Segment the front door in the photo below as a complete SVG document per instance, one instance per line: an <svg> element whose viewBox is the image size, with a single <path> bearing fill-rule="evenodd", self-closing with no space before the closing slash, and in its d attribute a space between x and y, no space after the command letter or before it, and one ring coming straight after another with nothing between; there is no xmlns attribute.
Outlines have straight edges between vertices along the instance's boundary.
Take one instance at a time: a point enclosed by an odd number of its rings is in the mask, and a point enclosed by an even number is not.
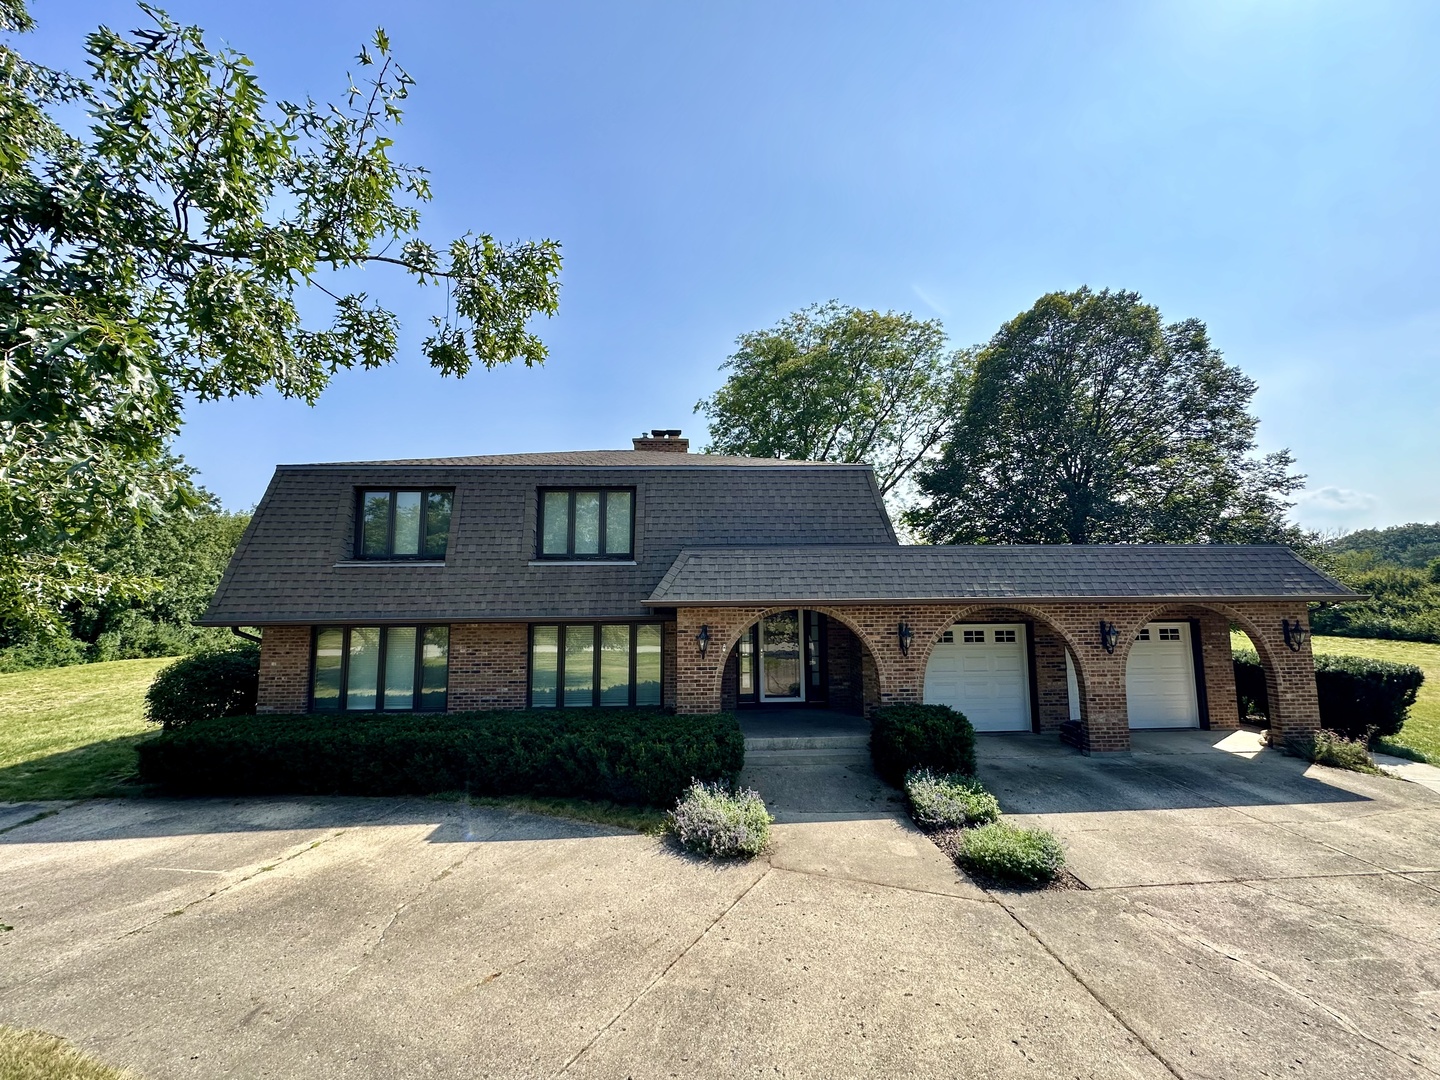
<svg viewBox="0 0 1440 1080"><path fill-rule="evenodd" d="M804 642L800 613L797 609L770 614L761 619L759 627L760 681L760 700L768 702L797 702L805 700L805 685Z"/></svg>

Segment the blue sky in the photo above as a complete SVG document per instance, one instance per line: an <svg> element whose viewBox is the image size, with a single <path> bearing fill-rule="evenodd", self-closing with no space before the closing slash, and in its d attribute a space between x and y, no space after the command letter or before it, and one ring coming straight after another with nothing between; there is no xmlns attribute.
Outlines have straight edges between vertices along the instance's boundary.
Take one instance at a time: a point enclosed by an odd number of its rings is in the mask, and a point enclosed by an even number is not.
<svg viewBox="0 0 1440 1080"><path fill-rule="evenodd" d="M1440 230L1434 205L1440 186L1440 5L1425 2L965 3L347 3L171 0L166 9L249 55L271 96L336 98L360 43L382 24L416 83L396 154L433 170L425 234L437 241L471 228L505 238L554 237L565 249L561 315L540 327L552 354L544 369L481 371L460 382L441 380L415 353L438 295L368 270L364 287L391 302L406 324L402 359L386 371L342 374L316 408L270 398L194 406L178 448L231 508L250 506L279 462L620 446L650 426L704 433L692 405L715 388L734 337L823 299L942 318L955 345L978 343L1044 292L1086 285L1136 289L1171 319L1200 317L1227 358L1258 380L1262 448L1291 447L1311 482L1295 513L1302 524L1334 530L1440 518ZM34 0L40 30L21 46L42 61L77 67L83 33L101 22L128 29L142 22L133 5L112 0Z"/></svg>

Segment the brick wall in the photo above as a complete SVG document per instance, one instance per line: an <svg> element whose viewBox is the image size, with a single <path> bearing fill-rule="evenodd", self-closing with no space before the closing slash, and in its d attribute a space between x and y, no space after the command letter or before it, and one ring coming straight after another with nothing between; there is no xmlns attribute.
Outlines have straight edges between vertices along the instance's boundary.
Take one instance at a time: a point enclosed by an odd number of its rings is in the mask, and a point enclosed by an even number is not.
<svg viewBox="0 0 1440 1080"><path fill-rule="evenodd" d="M662 623L662 706L674 709L676 701L676 660L677 650L676 625L674 621Z"/></svg>
<svg viewBox="0 0 1440 1080"><path fill-rule="evenodd" d="M451 625L450 632L448 711L524 708L527 700L528 656L528 627L523 623L472 623Z"/></svg>
<svg viewBox="0 0 1440 1080"><path fill-rule="evenodd" d="M309 708L310 653L312 632L311 627L279 626L263 628L262 632L261 659L257 706L257 713L303 713Z"/></svg>
<svg viewBox="0 0 1440 1080"><path fill-rule="evenodd" d="M1037 662L1044 656L1045 684L1036 694L1043 706L1042 725L1051 729L1062 718L1063 646L1068 646L1074 659L1081 700L1083 750L1088 753L1129 750L1130 742L1125 695L1125 672L1129 648L1141 626L1157 618L1198 611L1212 726L1229 726L1234 699L1228 637L1219 628L1235 622L1253 638L1266 668L1272 703L1272 728L1277 738L1318 728L1318 705L1309 645L1293 652L1284 645L1281 618L1308 622L1304 604L1261 602L1176 606L1139 603L1065 602L998 608L982 605L898 605L828 606L815 609L850 628L874 660L874 688L866 687L868 700L883 704L921 701L929 652L946 628L958 621L1032 621L1035 627ZM676 619L681 639L693 638L703 623L721 646L702 659L696 650L681 649L677 661L677 709L682 712L705 712L720 708L723 661L742 630L772 608L681 608ZM1098 633L1101 620L1117 625L1121 642L1113 654L1105 652ZM902 620L912 628L913 637L908 656L900 653L897 627Z"/></svg>
<svg viewBox="0 0 1440 1080"><path fill-rule="evenodd" d="M1058 732L1069 717L1069 700L1064 643L1060 636L1043 623L1032 623L1030 627L1033 645L1036 707L1040 732Z"/></svg>
<svg viewBox="0 0 1440 1080"><path fill-rule="evenodd" d="M863 712L864 700L863 661L864 650L858 639L848 627L834 619L826 619L826 661L828 704L830 708L857 714Z"/></svg>

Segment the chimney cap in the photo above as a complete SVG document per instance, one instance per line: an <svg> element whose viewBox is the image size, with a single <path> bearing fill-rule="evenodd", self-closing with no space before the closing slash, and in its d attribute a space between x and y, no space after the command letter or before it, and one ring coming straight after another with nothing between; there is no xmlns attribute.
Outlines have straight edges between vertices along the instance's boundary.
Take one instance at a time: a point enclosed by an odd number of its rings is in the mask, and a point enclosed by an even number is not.
<svg viewBox="0 0 1440 1080"><path fill-rule="evenodd" d="M654 429L649 433L651 438L679 438L682 433L681 429Z"/></svg>

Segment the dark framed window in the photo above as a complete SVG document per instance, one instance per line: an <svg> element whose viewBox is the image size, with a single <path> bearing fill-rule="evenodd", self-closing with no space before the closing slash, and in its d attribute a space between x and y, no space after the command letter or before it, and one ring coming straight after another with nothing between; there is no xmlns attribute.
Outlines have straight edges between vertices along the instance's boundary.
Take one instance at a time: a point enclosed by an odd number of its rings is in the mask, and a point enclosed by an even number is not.
<svg viewBox="0 0 1440 1080"><path fill-rule="evenodd" d="M540 488L539 493L539 519L537 533L537 557L541 559L590 560L632 559L634 552L635 493L633 488L564 489Z"/></svg>
<svg viewBox="0 0 1440 1080"><path fill-rule="evenodd" d="M361 489L357 494L355 557L361 559L403 559L436 560L444 558L447 551L453 501L453 489Z"/></svg>
<svg viewBox="0 0 1440 1080"><path fill-rule="evenodd" d="M311 710L319 712L358 711L445 711L448 694L448 626L317 627L313 636Z"/></svg>
<svg viewBox="0 0 1440 1080"><path fill-rule="evenodd" d="M529 700L531 707L618 707L661 706L663 685L662 626L658 623L556 623L530 626Z"/></svg>

